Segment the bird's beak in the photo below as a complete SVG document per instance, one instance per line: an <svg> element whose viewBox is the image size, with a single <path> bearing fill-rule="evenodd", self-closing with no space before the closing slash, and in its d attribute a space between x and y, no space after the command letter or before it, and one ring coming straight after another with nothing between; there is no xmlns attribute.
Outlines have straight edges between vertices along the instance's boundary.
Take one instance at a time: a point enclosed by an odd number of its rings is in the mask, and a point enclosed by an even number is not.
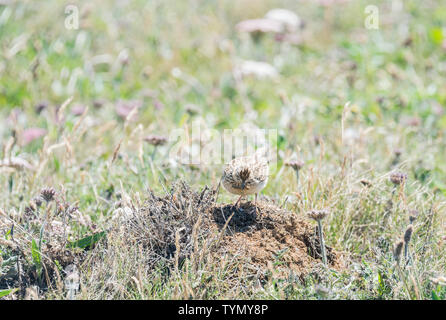
<svg viewBox="0 0 446 320"><path fill-rule="evenodd" d="M243 190L245 187L245 180L244 182L243 180L241 186Z"/></svg>

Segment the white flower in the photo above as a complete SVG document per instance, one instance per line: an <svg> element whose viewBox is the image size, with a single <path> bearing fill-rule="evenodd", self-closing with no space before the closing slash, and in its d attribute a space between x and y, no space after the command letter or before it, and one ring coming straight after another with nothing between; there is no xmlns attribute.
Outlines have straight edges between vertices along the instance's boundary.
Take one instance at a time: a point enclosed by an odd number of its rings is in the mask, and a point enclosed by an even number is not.
<svg viewBox="0 0 446 320"><path fill-rule="evenodd" d="M277 21L281 23L288 32L292 32L296 31L299 27L301 23L301 21L299 17L293 12L289 10L285 9L271 9L265 16L265 18L271 20Z"/></svg>
<svg viewBox="0 0 446 320"><path fill-rule="evenodd" d="M252 75L258 78L274 78L278 76L277 70L271 65L265 62L254 61L250 60L246 60L238 64L234 70L235 77L242 76L240 77L248 76Z"/></svg>
<svg viewBox="0 0 446 320"><path fill-rule="evenodd" d="M279 21L271 19L251 19L249 20L245 20L237 24L236 27L237 31L242 32L246 32L251 33L255 32L272 33L279 33L283 31L283 24Z"/></svg>

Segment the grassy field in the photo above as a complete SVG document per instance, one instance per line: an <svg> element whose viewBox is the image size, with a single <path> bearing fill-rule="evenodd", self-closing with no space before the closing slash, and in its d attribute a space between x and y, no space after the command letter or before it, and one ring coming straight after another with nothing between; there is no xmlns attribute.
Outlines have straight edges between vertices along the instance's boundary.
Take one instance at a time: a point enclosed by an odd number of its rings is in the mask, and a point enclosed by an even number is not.
<svg viewBox="0 0 446 320"><path fill-rule="evenodd" d="M446 8L444 1L268 1L174 1L70 1L79 11L79 28L70 28L73 11L62 1L0 1L0 299L446 299ZM271 164L269 181L260 198L260 207L266 216L256 217L251 201L243 200L241 211L230 211L237 197L218 187L224 164L207 159L206 147L215 143L211 136L195 138L192 132L197 127L216 136L229 129L251 132L260 129L272 130L276 161ZM240 31L240 21L261 18L273 8L285 8L297 14L301 21L295 29L277 33ZM322 223L329 264L323 265L317 226L307 213L324 209L329 213ZM378 29L366 27L369 4L378 9ZM194 161L201 149L201 160L186 164L177 154L190 149ZM303 162L298 177L289 162L298 160Z"/></svg>

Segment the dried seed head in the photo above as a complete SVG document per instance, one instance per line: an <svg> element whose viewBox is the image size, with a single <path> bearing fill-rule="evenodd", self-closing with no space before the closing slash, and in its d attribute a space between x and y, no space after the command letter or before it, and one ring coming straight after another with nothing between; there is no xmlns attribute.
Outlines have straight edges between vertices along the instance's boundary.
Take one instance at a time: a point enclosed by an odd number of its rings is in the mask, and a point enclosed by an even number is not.
<svg viewBox="0 0 446 320"><path fill-rule="evenodd" d="M293 160L285 162L285 165L290 167L294 170L297 171L301 169L304 165L305 163L303 161L297 160Z"/></svg>
<svg viewBox="0 0 446 320"><path fill-rule="evenodd" d="M190 116L194 116L200 113L200 111L198 107L192 104L189 104L185 106L185 110Z"/></svg>
<svg viewBox="0 0 446 320"><path fill-rule="evenodd" d="M394 153L396 157L400 157L403 152L403 150L399 148L396 148L394 151Z"/></svg>
<svg viewBox="0 0 446 320"><path fill-rule="evenodd" d="M399 185L403 184L406 180L407 178L407 174L400 172L392 172L390 176L390 181L395 185Z"/></svg>
<svg viewBox="0 0 446 320"><path fill-rule="evenodd" d="M75 205L73 206L69 206L65 211L68 215L70 218L74 216L74 215L79 209L79 207Z"/></svg>
<svg viewBox="0 0 446 320"><path fill-rule="evenodd" d="M416 219L416 218L419 214L420 213L416 210L414 209L409 211L409 221L411 225Z"/></svg>
<svg viewBox="0 0 446 320"><path fill-rule="evenodd" d="M152 145L156 146L163 145L167 143L167 138L162 136L151 135L144 137L144 141L145 141Z"/></svg>
<svg viewBox="0 0 446 320"><path fill-rule="evenodd" d="M411 239L413 231L413 226L411 225L409 225L405 232L404 237L404 239L405 243L409 243Z"/></svg>
<svg viewBox="0 0 446 320"><path fill-rule="evenodd" d="M394 252L394 258L398 264L401 258L401 255L404 244L404 242L405 241L401 240L395 245Z"/></svg>
<svg viewBox="0 0 446 320"><path fill-rule="evenodd" d="M46 101L42 101L38 103L34 108L36 113L40 114L44 109L48 108L49 103Z"/></svg>
<svg viewBox="0 0 446 320"><path fill-rule="evenodd" d="M49 202L53 200L55 196L56 192L54 188L48 187L43 189L42 188L40 196L47 202Z"/></svg>
<svg viewBox="0 0 446 320"><path fill-rule="evenodd" d="M24 212L25 216L29 216L33 214L34 211L32 207L31 206L27 206L26 208L25 206Z"/></svg>
<svg viewBox="0 0 446 320"><path fill-rule="evenodd" d="M106 104L106 101L103 99L99 99L101 98L94 100L93 103L94 108L99 109L105 104Z"/></svg>
<svg viewBox="0 0 446 320"><path fill-rule="evenodd" d="M407 47L411 46L413 42L413 38L411 37L409 37L405 39L403 43L404 46Z"/></svg>
<svg viewBox="0 0 446 320"><path fill-rule="evenodd" d="M369 180L363 179L361 179L360 182L363 186L367 187L371 187L372 185L372 184Z"/></svg>
<svg viewBox="0 0 446 320"><path fill-rule="evenodd" d="M32 199L32 203L35 204L35 205L37 208L41 206L43 202L44 199L39 195L40 196L37 196Z"/></svg>
<svg viewBox="0 0 446 320"><path fill-rule="evenodd" d="M323 141L323 137L318 135L314 135L313 140L314 138L314 142L316 146L320 145Z"/></svg>
<svg viewBox="0 0 446 320"><path fill-rule="evenodd" d="M318 221L323 220L327 215L328 217L329 212L327 209L324 209L320 210L313 210L307 213L308 217L316 221Z"/></svg>

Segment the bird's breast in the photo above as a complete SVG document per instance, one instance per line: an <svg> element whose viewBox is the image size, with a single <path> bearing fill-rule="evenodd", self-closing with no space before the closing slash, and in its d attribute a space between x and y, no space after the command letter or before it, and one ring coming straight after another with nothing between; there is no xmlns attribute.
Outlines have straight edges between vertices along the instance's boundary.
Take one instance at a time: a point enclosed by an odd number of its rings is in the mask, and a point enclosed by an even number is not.
<svg viewBox="0 0 446 320"><path fill-rule="evenodd" d="M260 182L256 181L250 181L246 182L244 187L243 189L241 184L238 184L233 181L223 180L223 185L226 190L234 194L241 195L245 195L254 194L260 192L266 185L266 180Z"/></svg>

